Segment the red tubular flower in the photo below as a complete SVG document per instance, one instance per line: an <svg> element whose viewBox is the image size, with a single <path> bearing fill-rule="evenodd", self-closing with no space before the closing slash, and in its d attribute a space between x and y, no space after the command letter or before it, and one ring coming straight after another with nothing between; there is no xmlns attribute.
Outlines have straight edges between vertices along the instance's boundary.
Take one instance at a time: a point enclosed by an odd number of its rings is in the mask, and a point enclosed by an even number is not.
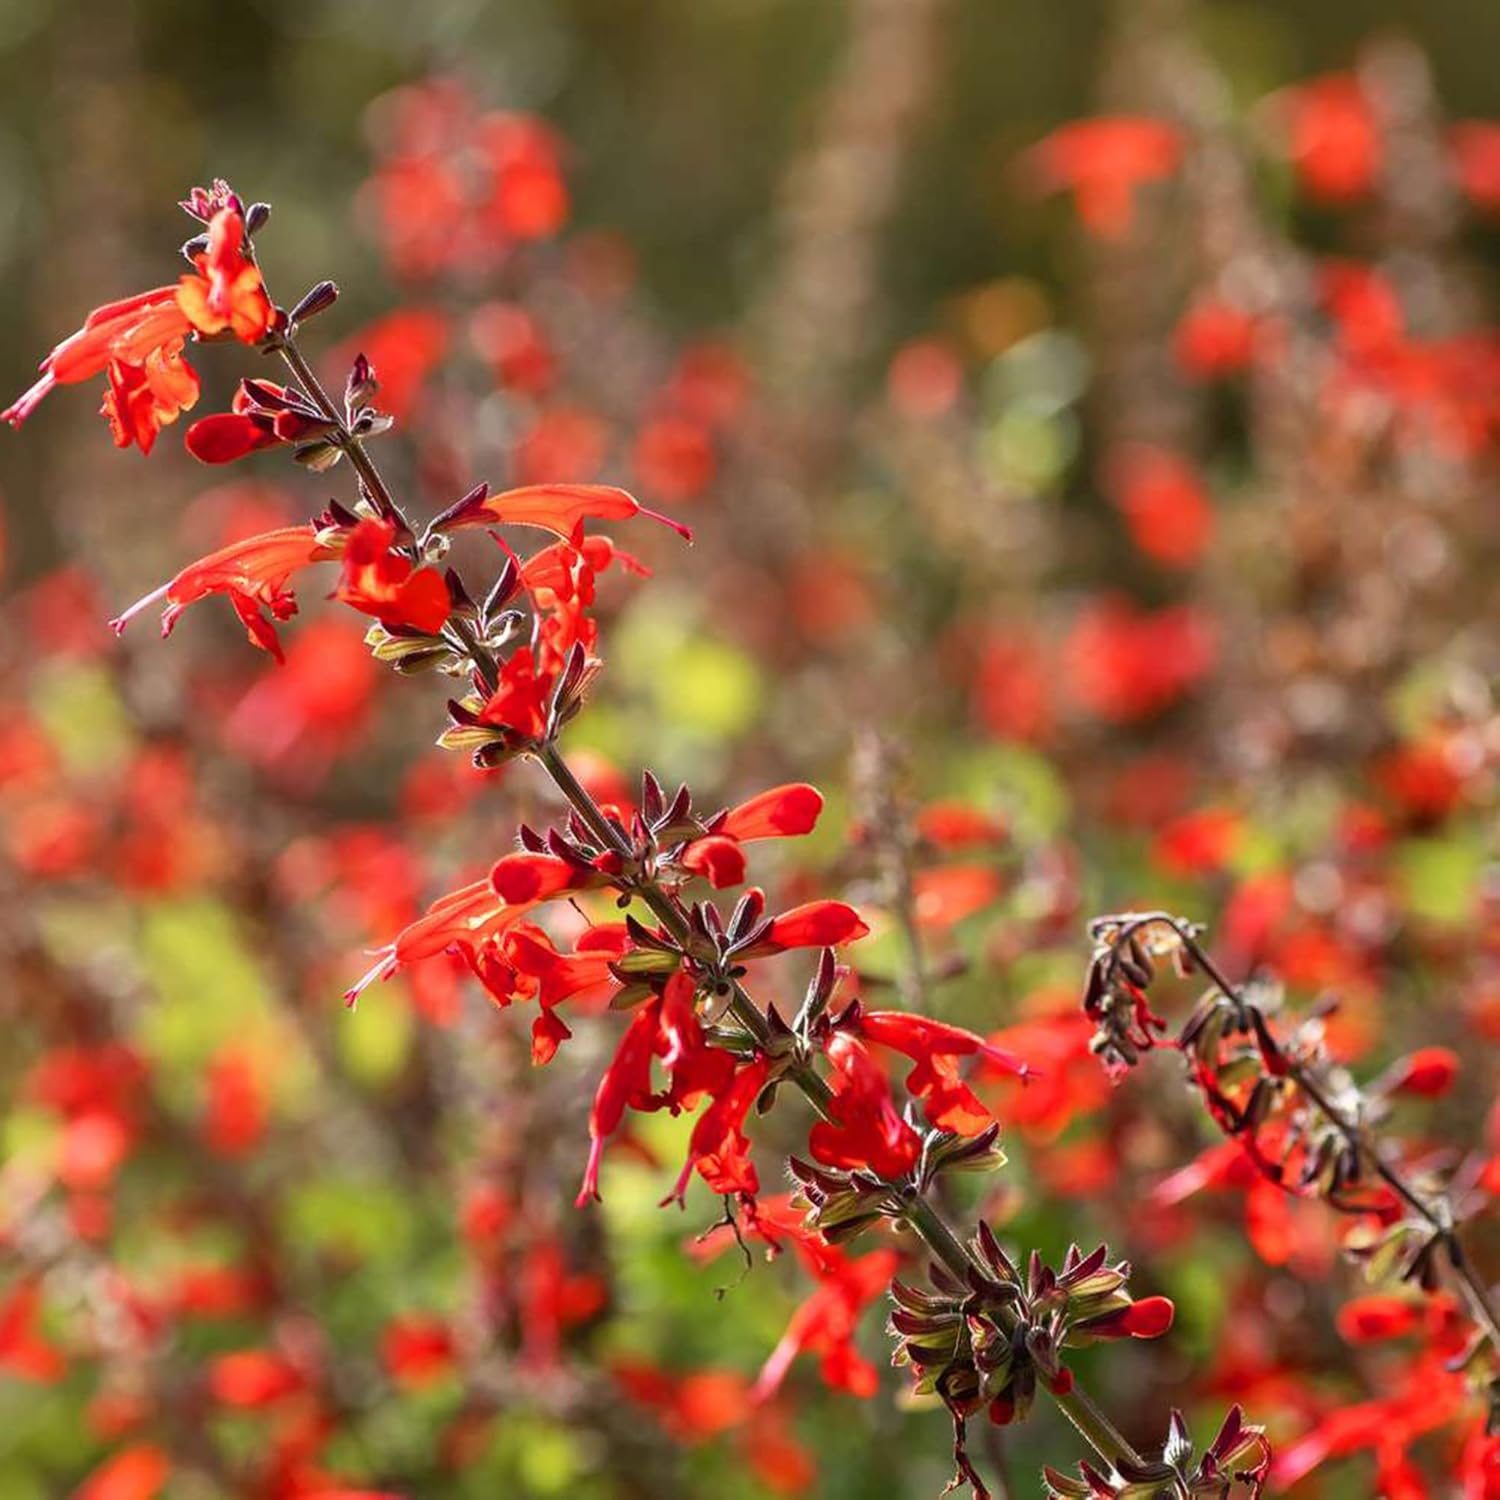
<svg viewBox="0 0 1500 1500"><path fill-rule="evenodd" d="M311 409L303 398L272 381L242 381L232 400L230 413L215 413L192 423L185 436L185 447L200 462L216 465L232 462L257 450L325 435L332 425Z"/></svg>
<svg viewBox="0 0 1500 1500"><path fill-rule="evenodd" d="M162 616L162 636L169 635L179 616L188 606L215 593L226 594L241 619L252 643L284 660L274 625L260 613L263 606L277 622L289 619L296 610L295 595L285 586L293 573L316 562L334 557L336 553L320 541L313 525L284 528L236 542L189 565L166 584L136 602L109 624L118 635L135 615L158 600L167 600Z"/></svg>
<svg viewBox="0 0 1500 1500"><path fill-rule="evenodd" d="M705 878L716 889L723 889L744 883L747 872L746 856L739 843L735 839L718 835L710 835L693 841L683 852L680 863L685 870Z"/></svg>
<svg viewBox="0 0 1500 1500"><path fill-rule="evenodd" d="M246 1350L218 1356L211 1364L209 1372L209 1387L214 1399L225 1405L257 1410L305 1390L306 1382L302 1372L283 1356L266 1350Z"/></svg>
<svg viewBox="0 0 1500 1500"><path fill-rule="evenodd" d="M1457 1076L1460 1063L1456 1053L1445 1047L1433 1046L1420 1049L1412 1053L1394 1068L1386 1086L1393 1091L1426 1098L1440 1097L1450 1090Z"/></svg>
<svg viewBox="0 0 1500 1500"><path fill-rule="evenodd" d="M1285 91L1281 98L1284 109L1289 153L1301 185L1313 197L1332 203L1349 202L1370 192L1381 165L1381 143L1375 115L1358 79L1350 73L1327 74Z"/></svg>
<svg viewBox="0 0 1500 1500"><path fill-rule="evenodd" d="M531 646L523 646L514 652L501 668L497 688L480 711L479 717L485 723L507 728L528 739L539 740L546 734L555 679L538 672Z"/></svg>
<svg viewBox="0 0 1500 1500"><path fill-rule="evenodd" d="M1349 1343L1360 1344L1383 1341L1399 1337L1414 1331L1423 1324L1423 1308L1419 1303L1390 1294L1371 1294L1348 1301L1338 1310L1337 1325L1341 1336Z"/></svg>
<svg viewBox="0 0 1500 1500"><path fill-rule="evenodd" d="M813 830L823 805L823 795L811 785L800 783L773 787L721 815L710 824L710 833L686 846L681 861L683 868L707 879L717 890L742 883L746 874L746 860L738 845L752 840L803 835Z"/></svg>
<svg viewBox="0 0 1500 1500"><path fill-rule="evenodd" d="M66 1372L66 1365L62 1355L42 1338L38 1328L42 1289L39 1280L27 1279L12 1286L0 1301L0 1372L37 1383L50 1384L61 1379Z"/></svg>
<svg viewBox="0 0 1500 1500"><path fill-rule="evenodd" d="M1206 489L1195 470L1179 456L1165 449L1139 443L1127 445L1111 455L1106 464L1106 476L1113 500L1123 514L1135 545L1143 554L1165 567L1186 570L1199 560L1212 537L1214 517Z"/></svg>
<svg viewBox="0 0 1500 1500"><path fill-rule="evenodd" d="M394 1318L386 1326L381 1337L381 1358L395 1384L406 1390L422 1389L441 1379L453 1368L455 1350L451 1333L446 1323L435 1317L416 1314Z"/></svg>
<svg viewBox="0 0 1500 1500"><path fill-rule="evenodd" d="M578 888L592 879L592 871L551 855L521 851L502 857L490 870L490 885L507 905L535 904L549 899L567 890Z"/></svg>
<svg viewBox="0 0 1500 1500"><path fill-rule="evenodd" d="M419 919L405 927L389 945L379 951L376 964L346 992L346 999L351 1006L370 983L392 977L399 969L452 950L461 953L473 966L484 944L524 918L531 904L509 905L499 896L488 878L466 885L438 899Z"/></svg>
<svg viewBox="0 0 1500 1500"><path fill-rule="evenodd" d="M821 1282L816 1291L795 1311L784 1334L760 1372L751 1392L752 1400L765 1401L780 1387L793 1361L802 1351L821 1355L820 1373L830 1386L867 1399L878 1390L878 1372L860 1356L853 1341L862 1309L886 1290L900 1263L900 1253L892 1249L879 1249L852 1260L835 1247L829 1247L815 1267Z"/></svg>
<svg viewBox="0 0 1500 1500"><path fill-rule="evenodd" d="M92 311L81 329L51 351L41 365L42 377L0 415L0 419L18 428L56 385L77 383L106 372L110 380L102 411L110 420L118 447L134 442L149 453L157 432L198 400L198 378L181 357L182 347L193 326L179 305L176 287L162 287L111 303Z"/></svg>
<svg viewBox="0 0 1500 1500"><path fill-rule="evenodd" d="M1031 1071L1024 1060L964 1029L924 1017L897 1011L862 1011L855 1023L860 1034L867 1040L903 1053L916 1064L905 1079L908 1092L924 1100L926 1118L937 1128L968 1136L978 1134L992 1124L992 1115L958 1076L957 1057L980 1056L991 1070L1025 1078Z"/></svg>
<svg viewBox="0 0 1500 1500"><path fill-rule="evenodd" d="M814 787L805 783L793 783L768 789L730 810L713 828L713 833L743 842L759 839L800 836L811 832L815 827L824 804L823 795Z"/></svg>
<svg viewBox="0 0 1500 1500"><path fill-rule="evenodd" d="M185 446L192 456L206 464L218 465L233 462L258 450L279 445L282 440L278 437L270 420L237 409L227 413L216 413L192 423L185 436ZM236 394L236 406L240 399Z"/></svg>
<svg viewBox="0 0 1500 1500"><path fill-rule="evenodd" d="M463 499L432 523L433 531L445 531L468 526L506 524L526 525L548 530L565 539L570 539L584 520L625 520L641 515L665 525L690 542L690 529L667 517L644 507L623 489L599 484L536 484L492 495L483 490Z"/></svg>
<svg viewBox="0 0 1500 1500"><path fill-rule="evenodd" d="M809 1148L814 1158L824 1165L844 1169L865 1169L892 1180L904 1177L914 1167L921 1150L921 1138L896 1110L886 1076L857 1037L837 1029L831 1033L824 1049L836 1070L831 1081L835 1097L829 1109L833 1120L817 1122L809 1134Z"/></svg>
<svg viewBox="0 0 1500 1500"><path fill-rule="evenodd" d="M759 1192L758 1174L749 1154L749 1142L743 1131L744 1120L765 1084L769 1069L765 1059L757 1059L738 1068L695 1122L684 1167L670 1195L662 1202L681 1201L695 1165L706 1184L716 1194L753 1197Z"/></svg>
<svg viewBox="0 0 1500 1500"><path fill-rule="evenodd" d="M165 1453L153 1445L139 1444L127 1448L114 1455L93 1471L73 1496L71 1500L156 1500L170 1473L170 1463Z"/></svg>
<svg viewBox="0 0 1500 1500"><path fill-rule="evenodd" d="M620 1042L613 1060L600 1080L590 1114L590 1151L583 1182L576 1204L581 1207L593 1200L599 1200L598 1178L605 1141L618 1129L627 1107L635 1100L645 1101L650 1095L650 1070L656 1044L662 1001L658 998L648 1002L637 1011Z"/></svg>
<svg viewBox="0 0 1500 1500"><path fill-rule="evenodd" d="M365 518L350 532L344 549L342 574L332 597L362 612L373 616L389 627L409 627L435 636L449 617L451 603L444 577L432 568L416 568L408 558L393 550L396 528L391 522Z"/></svg>
<svg viewBox="0 0 1500 1500"><path fill-rule="evenodd" d="M858 940L868 935L870 929L854 908L842 902L831 900L815 900L791 909L775 918L753 952L776 952L805 947L832 947Z"/></svg>
<svg viewBox="0 0 1500 1500"><path fill-rule="evenodd" d="M1081 120L1062 127L1031 149L1024 160L1040 192L1073 191L1080 220L1093 234L1116 239L1129 231L1133 216L1133 194L1140 185L1168 178L1178 167L1182 153L1181 137L1171 125L1149 118L1120 116Z"/></svg>
<svg viewBox="0 0 1500 1500"><path fill-rule="evenodd" d="M1126 1337L1153 1339L1161 1336L1169 1330L1175 1318L1175 1307L1170 1299L1160 1296L1148 1296L1097 1319L1077 1325L1078 1331L1096 1339L1112 1339Z"/></svg>
<svg viewBox="0 0 1500 1500"><path fill-rule="evenodd" d="M624 924L602 924L589 929L579 938L572 954L561 954L541 930L527 926L517 928L504 939L505 950L518 971L537 980L539 1002L548 1008L569 999L586 1003L605 1000L618 986L608 967L630 950L631 944Z"/></svg>
<svg viewBox="0 0 1500 1500"><path fill-rule="evenodd" d="M244 344L258 343L269 329L273 314L257 265L245 254L246 236L243 218L237 208L226 205L215 213L209 225L207 250L193 258L200 274L182 276L177 293L178 305L197 332L210 335L229 331Z"/></svg>
<svg viewBox="0 0 1500 1500"><path fill-rule="evenodd" d="M228 330L244 342L257 343L270 327L271 309L255 264L244 255L244 224L237 208L227 205L216 213L210 226L208 248L195 259L201 275L186 274L177 286L156 288L100 307L89 314L82 329L57 346L41 364L42 377L0 416L17 428L56 385L76 383L105 373L108 384L101 411L108 420L117 446L135 445L149 453L157 433L198 400L199 379L182 357L183 344L190 333L215 334Z"/></svg>

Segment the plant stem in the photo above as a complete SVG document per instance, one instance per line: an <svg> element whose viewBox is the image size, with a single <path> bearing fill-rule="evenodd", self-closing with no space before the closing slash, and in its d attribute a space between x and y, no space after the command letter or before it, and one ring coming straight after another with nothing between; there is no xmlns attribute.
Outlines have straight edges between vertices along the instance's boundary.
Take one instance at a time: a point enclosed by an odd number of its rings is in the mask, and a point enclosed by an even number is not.
<svg viewBox="0 0 1500 1500"><path fill-rule="evenodd" d="M298 346L294 335L288 333L277 336L274 346L307 394L323 414L336 428L335 440L348 457L367 491L385 513L402 515L376 466L366 450L362 440L350 431L342 411L329 395Z"/></svg>
<svg viewBox="0 0 1500 1500"><path fill-rule="evenodd" d="M337 439L370 496L385 513L398 516L410 528L360 438L356 437L290 334L278 335L275 346L303 390L336 429ZM550 740L534 753L548 775L602 847L627 856L632 852L627 837L607 818ZM1070 1393L1051 1398L1096 1453L1112 1469L1121 1461L1139 1466L1143 1459L1086 1394L1076 1386ZM951 1272L967 1283L967 1270L976 1265L946 1221L923 1195L917 1194L903 1211L906 1222ZM692 931L677 899L652 879L630 886L680 944L688 942ZM736 1020L763 1050L771 1040L769 1025L752 998L736 980L731 982L730 1010ZM827 1082L808 1063L790 1067L784 1076L796 1085L819 1115L828 1119L834 1096ZM494 660L463 622L452 622L455 638L469 656L481 678L493 687L497 677Z"/></svg>
<svg viewBox="0 0 1500 1500"><path fill-rule="evenodd" d="M1140 1466L1144 1460L1085 1392L1075 1385L1071 1392L1051 1398L1103 1462L1113 1468L1120 1462ZM897 1191L903 1202L902 1217L932 1253L961 1283L968 1285L968 1273L979 1267L947 1222L925 1196ZM536 756L556 786L602 846L621 854L630 854L629 844L578 780L553 742L538 749ZM652 880L633 886L679 943L689 938L690 928L676 900ZM750 996L736 982L730 1004L737 1021L763 1046L771 1037L764 1018ZM825 1080L807 1065L786 1074L825 1118L833 1096Z"/></svg>
<svg viewBox="0 0 1500 1500"><path fill-rule="evenodd" d="M1286 1076L1379 1177L1440 1239L1474 1321L1483 1329L1494 1349L1500 1353L1500 1319L1489 1288L1478 1274L1456 1229L1447 1199L1431 1199L1410 1184L1384 1154L1366 1126L1350 1118L1328 1095L1308 1064L1284 1053ZM1136 914L1119 924L1114 950L1140 930L1159 925L1169 926L1218 993L1232 1005L1241 1018L1248 1018L1253 1010L1266 1025L1264 1014L1232 985L1199 942L1189 924L1165 911Z"/></svg>

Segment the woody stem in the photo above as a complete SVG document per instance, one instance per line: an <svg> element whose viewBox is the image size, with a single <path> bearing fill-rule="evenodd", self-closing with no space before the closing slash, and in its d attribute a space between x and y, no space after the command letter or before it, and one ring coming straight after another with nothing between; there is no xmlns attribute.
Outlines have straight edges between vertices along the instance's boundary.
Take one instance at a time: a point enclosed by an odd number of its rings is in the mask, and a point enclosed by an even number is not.
<svg viewBox="0 0 1500 1500"><path fill-rule="evenodd" d="M631 853L627 840L605 815L586 788L578 780L555 745L549 742L534 752L549 776L601 846L623 855ZM1107 1465L1144 1463L1139 1454L1094 1403L1076 1384L1070 1393L1052 1396L1057 1406ZM903 1218L928 1249L962 1283L968 1285L968 1272L978 1266L939 1211L920 1192L903 1196ZM676 900L654 881L643 881L630 888L642 898L677 941L684 944L690 938L690 927ZM731 994L731 1013L763 1050L772 1039L764 1016L748 994L736 981ZM789 1070L786 1076L801 1090L818 1113L826 1118L834 1095L825 1080L807 1065Z"/></svg>

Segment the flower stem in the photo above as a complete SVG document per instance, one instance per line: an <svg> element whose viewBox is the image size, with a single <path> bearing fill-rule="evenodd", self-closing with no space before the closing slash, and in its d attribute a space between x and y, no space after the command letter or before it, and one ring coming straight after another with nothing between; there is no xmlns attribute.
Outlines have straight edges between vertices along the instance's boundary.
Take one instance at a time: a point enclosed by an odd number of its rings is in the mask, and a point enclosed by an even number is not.
<svg viewBox="0 0 1500 1500"><path fill-rule="evenodd" d="M1051 1398L1098 1456L1113 1469L1121 1462L1141 1467L1143 1459L1086 1393L1076 1386L1071 1392ZM902 1194L904 1220L947 1270L967 1286L969 1272L978 1266L948 1223L923 1194ZM555 745L549 742L536 752L536 758L601 846L622 854L630 854L629 844L578 780ZM677 900L652 880L633 887L677 940L683 943L691 933ZM752 998L736 982L731 995L731 1013L762 1047L771 1039L768 1026ZM786 1074L825 1118L834 1095L825 1080L806 1064Z"/></svg>

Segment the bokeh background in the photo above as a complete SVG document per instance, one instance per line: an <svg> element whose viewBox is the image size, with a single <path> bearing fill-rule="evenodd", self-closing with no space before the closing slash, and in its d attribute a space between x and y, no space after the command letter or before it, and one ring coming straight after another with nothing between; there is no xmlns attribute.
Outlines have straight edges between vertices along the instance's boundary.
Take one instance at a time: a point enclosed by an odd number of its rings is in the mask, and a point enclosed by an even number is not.
<svg viewBox="0 0 1500 1500"><path fill-rule="evenodd" d="M366 349L399 424L379 455L416 514L431 513L479 480L606 479L694 525L690 553L666 533L630 537L657 577L608 583L602 685L569 739L602 789L649 765L717 807L780 780L814 779L830 799L819 833L766 864L778 892L846 894L878 919L858 962L867 985L1038 1052L1051 1084L991 1091L1014 1160L972 1200L1018 1245L1110 1242L1180 1306L1171 1343L1080 1361L1125 1428L1147 1442L1168 1407L1246 1406L1290 1437L1342 1405L1399 1390L1394 1368L1340 1340L1336 1311L1355 1283L1317 1209L1234 1187L1180 1204L1160 1184L1213 1140L1170 1068L1111 1091L1075 1015L1089 914L1141 904L1211 920L1227 966L1277 974L1299 1005L1336 997L1335 1042L1363 1069L1424 1041L1464 1050L1458 1087L1405 1123L1465 1160L1490 1150L1500 978L1496 974L1495 472L1500 146L1472 124L1499 115L1500 10L1469 0L1424 4L896 0L264 0L237 6L0 0L0 389L24 389L37 358L97 304L178 275L184 192L219 175L275 208L258 253L281 302L328 275L344 293L306 336L330 382ZM372 946L557 809L524 767L480 777L433 748L445 695L430 681L389 681L311 589L277 670L210 604L161 645L145 620L117 643L102 621L229 536L311 514L344 484L264 454L229 472L199 467L168 430L150 458L112 449L91 389L59 392L0 451L3 520L0 763L0 1496L39 1500L112 1475L93 1500L386 1491L409 1496L936 1495L949 1473L942 1412L905 1409L890 1371L873 1401L825 1390L806 1359L776 1404L752 1408L745 1389L806 1289L794 1269L692 1252L718 1208L700 1187L684 1215L656 1208L684 1123L650 1119L589 1214L571 1208L608 1022L533 1072L523 1032L452 969L339 1001ZM433 173L491 182L477 143L497 127L523 167L491 218L456 233L431 195ZM1002 1493L1037 1494L1040 1462L1072 1463L1072 1438L1048 1413L977 1448ZM1060 127L1087 116L1163 122L1174 145L1157 171L1123 133L1061 145ZM1458 1430L1411 1435L1437 1495L1453 1494ZM1359 1452L1288 1493L1370 1495L1371 1459ZM204 412L223 408L251 355L204 350ZM806 1122L765 1123L768 1164ZM877 1310L861 1342L884 1365Z"/></svg>

